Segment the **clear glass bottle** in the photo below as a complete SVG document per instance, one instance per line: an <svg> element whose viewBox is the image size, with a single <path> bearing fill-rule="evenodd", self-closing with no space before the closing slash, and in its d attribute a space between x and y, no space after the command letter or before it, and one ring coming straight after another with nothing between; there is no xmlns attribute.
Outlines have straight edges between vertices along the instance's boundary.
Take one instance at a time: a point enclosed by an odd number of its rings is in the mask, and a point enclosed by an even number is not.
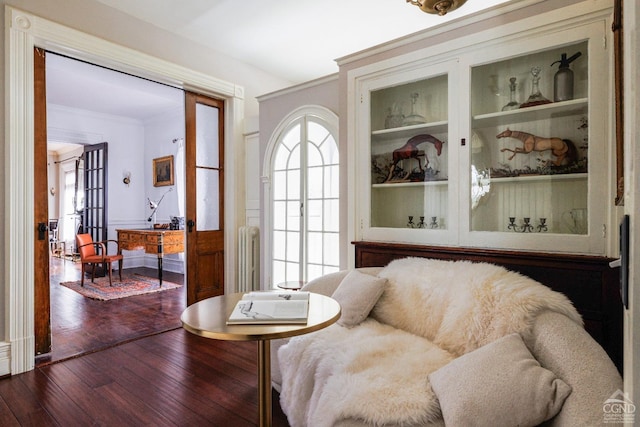
<svg viewBox="0 0 640 427"><path fill-rule="evenodd" d="M510 80L510 86L509 84L510 92L510 100L502 109L502 111L508 111L515 110L520 108L520 104L515 100L516 98L516 90L517 86L516 81L516 77L511 77Z"/></svg>
<svg viewBox="0 0 640 427"><path fill-rule="evenodd" d="M421 124L426 122L426 120L423 116L416 113L415 110L415 105L417 101L419 94L415 92L411 94L411 114L404 118L403 125L406 126Z"/></svg>
<svg viewBox="0 0 640 427"><path fill-rule="evenodd" d="M532 90L531 94L525 103L521 104L521 108L529 107L551 103L551 101L544 97L541 93L539 88L539 84L541 68L538 66L531 68L532 80Z"/></svg>

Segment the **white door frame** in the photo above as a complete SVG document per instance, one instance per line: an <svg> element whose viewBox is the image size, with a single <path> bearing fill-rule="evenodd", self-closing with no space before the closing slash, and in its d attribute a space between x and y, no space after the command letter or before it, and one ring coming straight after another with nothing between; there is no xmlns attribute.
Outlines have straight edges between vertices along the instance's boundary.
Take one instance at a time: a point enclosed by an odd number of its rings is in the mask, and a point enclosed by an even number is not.
<svg viewBox="0 0 640 427"><path fill-rule="evenodd" d="M0 343L0 375L21 373L33 369L35 361L34 302L34 164L34 73L33 48L37 47L117 70L225 100L225 161L231 171L242 171L236 164L242 161L236 148L242 145L242 124L244 113L244 88L186 68L53 22L5 5L5 79L6 83L5 108L5 219L4 227L5 303L5 342ZM230 198L225 204L225 291L231 290L235 279L235 230L238 224L236 214L239 210L237 198ZM225 194L236 195L236 182L243 182L232 172L225 180Z"/></svg>
<svg viewBox="0 0 640 427"><path fill-rule="evenodd" d="M640 95L637 83L640 78L640 67L637 50L640 46L640 7L635 0L623 0L624 64L624 144L625 156L624 175L625 190L624 195L625 213L630 216L629 288L629 309L624 311L624 388L636 406L640 405L640 327L638 320L640 313L640 229L637 222L640 212L640 184L639 180L640 162L640 150L637 139L638 131L640 124ZM640 413L635 413L635 422L640 421Z"/></svg>

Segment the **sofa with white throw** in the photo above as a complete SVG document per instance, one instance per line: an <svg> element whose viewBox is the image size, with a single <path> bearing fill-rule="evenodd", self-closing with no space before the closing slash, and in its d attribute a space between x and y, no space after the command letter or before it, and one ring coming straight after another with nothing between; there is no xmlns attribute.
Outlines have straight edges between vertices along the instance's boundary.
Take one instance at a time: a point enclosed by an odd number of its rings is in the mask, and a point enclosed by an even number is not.
<svg viewBox="0 0 640 427"><path fill-rule="evenodd" d="M303 289L334 297L342 306L342 314L338 322L321 331L272 343L272 380L280 395L280 404L292 426L536 426L588 426L604 424L603 406L608 399L622 392L622 379L616 367L599 344L584 330L580 316L565 296L527 277L492 264L404 257L382 268L364 268L330 274L309 282Z"/></svg>

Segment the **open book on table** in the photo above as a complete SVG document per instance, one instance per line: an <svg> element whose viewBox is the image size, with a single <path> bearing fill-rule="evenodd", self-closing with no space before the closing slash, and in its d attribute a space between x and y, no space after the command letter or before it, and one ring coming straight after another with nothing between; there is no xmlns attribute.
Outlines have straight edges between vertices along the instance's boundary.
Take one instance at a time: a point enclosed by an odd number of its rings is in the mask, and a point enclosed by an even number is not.
<svg viewBox="0 0 640 427"><path fill-rule="evenodd" d="M264 291L266 292L252 292L245 294L242 298L236 305L227 322L228 325L239 324L304 324L307 322L309 298L309 292L300 291L291 292Z"/></svg>

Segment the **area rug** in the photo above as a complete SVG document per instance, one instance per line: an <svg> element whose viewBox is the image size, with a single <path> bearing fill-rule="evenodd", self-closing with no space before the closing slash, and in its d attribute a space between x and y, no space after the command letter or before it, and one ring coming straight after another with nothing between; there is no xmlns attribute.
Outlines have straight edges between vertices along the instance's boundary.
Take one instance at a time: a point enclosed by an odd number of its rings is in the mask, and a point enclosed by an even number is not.
<svg viewBox="0 0 640 427"><path fill-rule="evenodd" d="M183 285L163 280L162 286L159 286L159 279L138 274L124 273L120 282L117 272L113 274L112 279L113 286L109 286L109 277L99 277L92 283L90 278L85 278L84 287L80 287L80 280L75 281L61 282L60 285L64 286L88 298L99 300L110 300L151 293L164 291L178 288Z"/></svg>

